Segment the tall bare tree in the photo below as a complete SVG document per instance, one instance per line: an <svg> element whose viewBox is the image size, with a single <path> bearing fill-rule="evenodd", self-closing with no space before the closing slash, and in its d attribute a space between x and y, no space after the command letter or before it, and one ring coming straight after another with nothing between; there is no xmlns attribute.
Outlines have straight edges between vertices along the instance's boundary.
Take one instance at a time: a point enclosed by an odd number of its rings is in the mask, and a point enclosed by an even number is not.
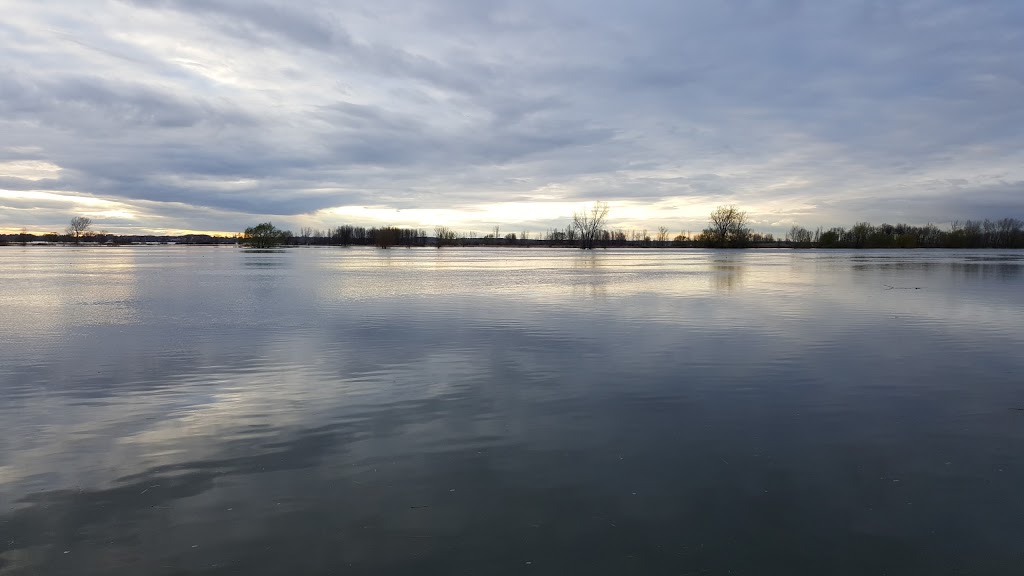
<svg viewBox="0 0 1024 576"><path fill-rule="evenodd" d="M717 207L711 214L709 220L709 228L704 231L705 236L715 247L740 247L746 244L750 231L746 225L747 221L746 213L740 210L735 205Z"/></svg>
<svg viewBox="0 0 1024 576"><path fill-rule="evenodd" d="M668 244L669 234L669 229L664 226L659 226L657 234L657 240L660 247L664 247Z"/></svg>
<svg viewBox="0 0 1024 576"><path fill-rule="evenodd" d="M77 216L72 218L66 230L66 234L73 237L76 244L78 244L82 235L88 231L92 224L92 220L90 218L82 216Z"/></svg>
<svg viewBox="0 0 1024 576"><path fill-rule="evenodd" d="M599 238L605 222L609 209L607 202L598 202L594 203L589 210L584 207L580 212L574 212L572 227L577 232L580 242L580 249L593 249L595 243Z"/></svg>

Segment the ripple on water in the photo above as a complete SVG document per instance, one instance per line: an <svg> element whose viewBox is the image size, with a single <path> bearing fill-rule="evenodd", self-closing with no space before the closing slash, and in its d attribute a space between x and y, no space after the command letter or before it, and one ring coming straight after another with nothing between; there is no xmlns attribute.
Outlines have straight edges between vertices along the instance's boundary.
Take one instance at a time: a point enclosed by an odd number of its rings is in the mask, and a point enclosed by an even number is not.
<svg viewBox="0 0 1024 576"><path fill-rule="evenodd" d="M432 250L300 249L271 253L167 247L155 249L1 251L0 364L0 572L61 574L216 573L510 573L526 566L546 572L655 573L717 570L750 573L821 572L843 565L852 573L940 573L954 565L979 573L1011 573L1021 530L1024 439L1019 388L1024 319L1024 257L1015 252L918 251L902 252L478 249Z"/></svg>

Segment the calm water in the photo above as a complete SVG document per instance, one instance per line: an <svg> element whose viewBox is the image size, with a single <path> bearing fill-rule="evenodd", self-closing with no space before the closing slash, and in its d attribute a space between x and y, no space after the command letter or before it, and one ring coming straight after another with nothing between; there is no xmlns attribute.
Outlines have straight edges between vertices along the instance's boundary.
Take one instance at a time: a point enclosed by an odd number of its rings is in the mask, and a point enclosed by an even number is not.
<svg viewBox="0 0 1024 576"><path fill-rule="evenodd" d="M1022 574L1024 565L1024 252L609 251L465 249L300 249L254 254L231 248L162 247L98 249L0 247L0 575L280 574L674 574L895 574Z"/></svg>

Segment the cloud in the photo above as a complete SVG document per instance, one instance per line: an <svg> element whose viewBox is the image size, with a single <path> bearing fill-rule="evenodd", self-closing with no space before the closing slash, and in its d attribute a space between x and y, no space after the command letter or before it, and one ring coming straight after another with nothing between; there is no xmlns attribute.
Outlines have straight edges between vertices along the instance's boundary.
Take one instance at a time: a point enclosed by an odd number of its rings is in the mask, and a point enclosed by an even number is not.
<svg viewBox="0 0 1024 576"><path fill-rule="evenodd" d="M0 189L87 195L126 206L142 229L199 229L189 218L204 214L202 229L233 231L270 216L287 227L337 225L336 215L358 213L398 224L397 211L451 216L463 227L483 228L491 222L473 219L509 202L536 207L517 212L524 227L545 228L560 218L551 211L600 199L622 207L612 225L697 227L715 203L737 203L761 224L847 225L857 220L930 220L1009 215L1019 216L1024 160L1024 74L1018 65L1024 9L1010 1L971 5L945 0L916 3L834 2L564 2L519 1L347 2L148 0L75 4L54 0L25 6L0 23ZM0 213L0 228L61 228L74 212L42 204ZM11 166L21 162L45 163L55 169L35 181Z"/></svg>

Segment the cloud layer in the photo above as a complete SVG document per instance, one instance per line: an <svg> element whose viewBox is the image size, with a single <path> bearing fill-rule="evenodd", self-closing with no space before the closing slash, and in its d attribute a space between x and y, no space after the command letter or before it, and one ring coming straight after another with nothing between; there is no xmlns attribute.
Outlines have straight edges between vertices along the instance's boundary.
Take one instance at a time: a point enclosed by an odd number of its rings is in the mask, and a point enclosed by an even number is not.
<svg viewBox="0 0 1024 576"><path fill-rule="evenodd" d="M849 224L857 220L943 223L955 218L1024 216L1024 71L1018 59L1024 51L1024 6L1011 0L969 4L953 1L636 1L457 0L411 3L402 0L305 2L220 0L49 1L7 6L0 36L0 229L59 230L74 214L88 214L106 231L236 231L266 218L286 227L381 223L483 230L495 224L536 230L563 224L574 208L596 199L611 201L613 227L698 229L713 206L733 202L748 210L758 229Z"/></svg>

